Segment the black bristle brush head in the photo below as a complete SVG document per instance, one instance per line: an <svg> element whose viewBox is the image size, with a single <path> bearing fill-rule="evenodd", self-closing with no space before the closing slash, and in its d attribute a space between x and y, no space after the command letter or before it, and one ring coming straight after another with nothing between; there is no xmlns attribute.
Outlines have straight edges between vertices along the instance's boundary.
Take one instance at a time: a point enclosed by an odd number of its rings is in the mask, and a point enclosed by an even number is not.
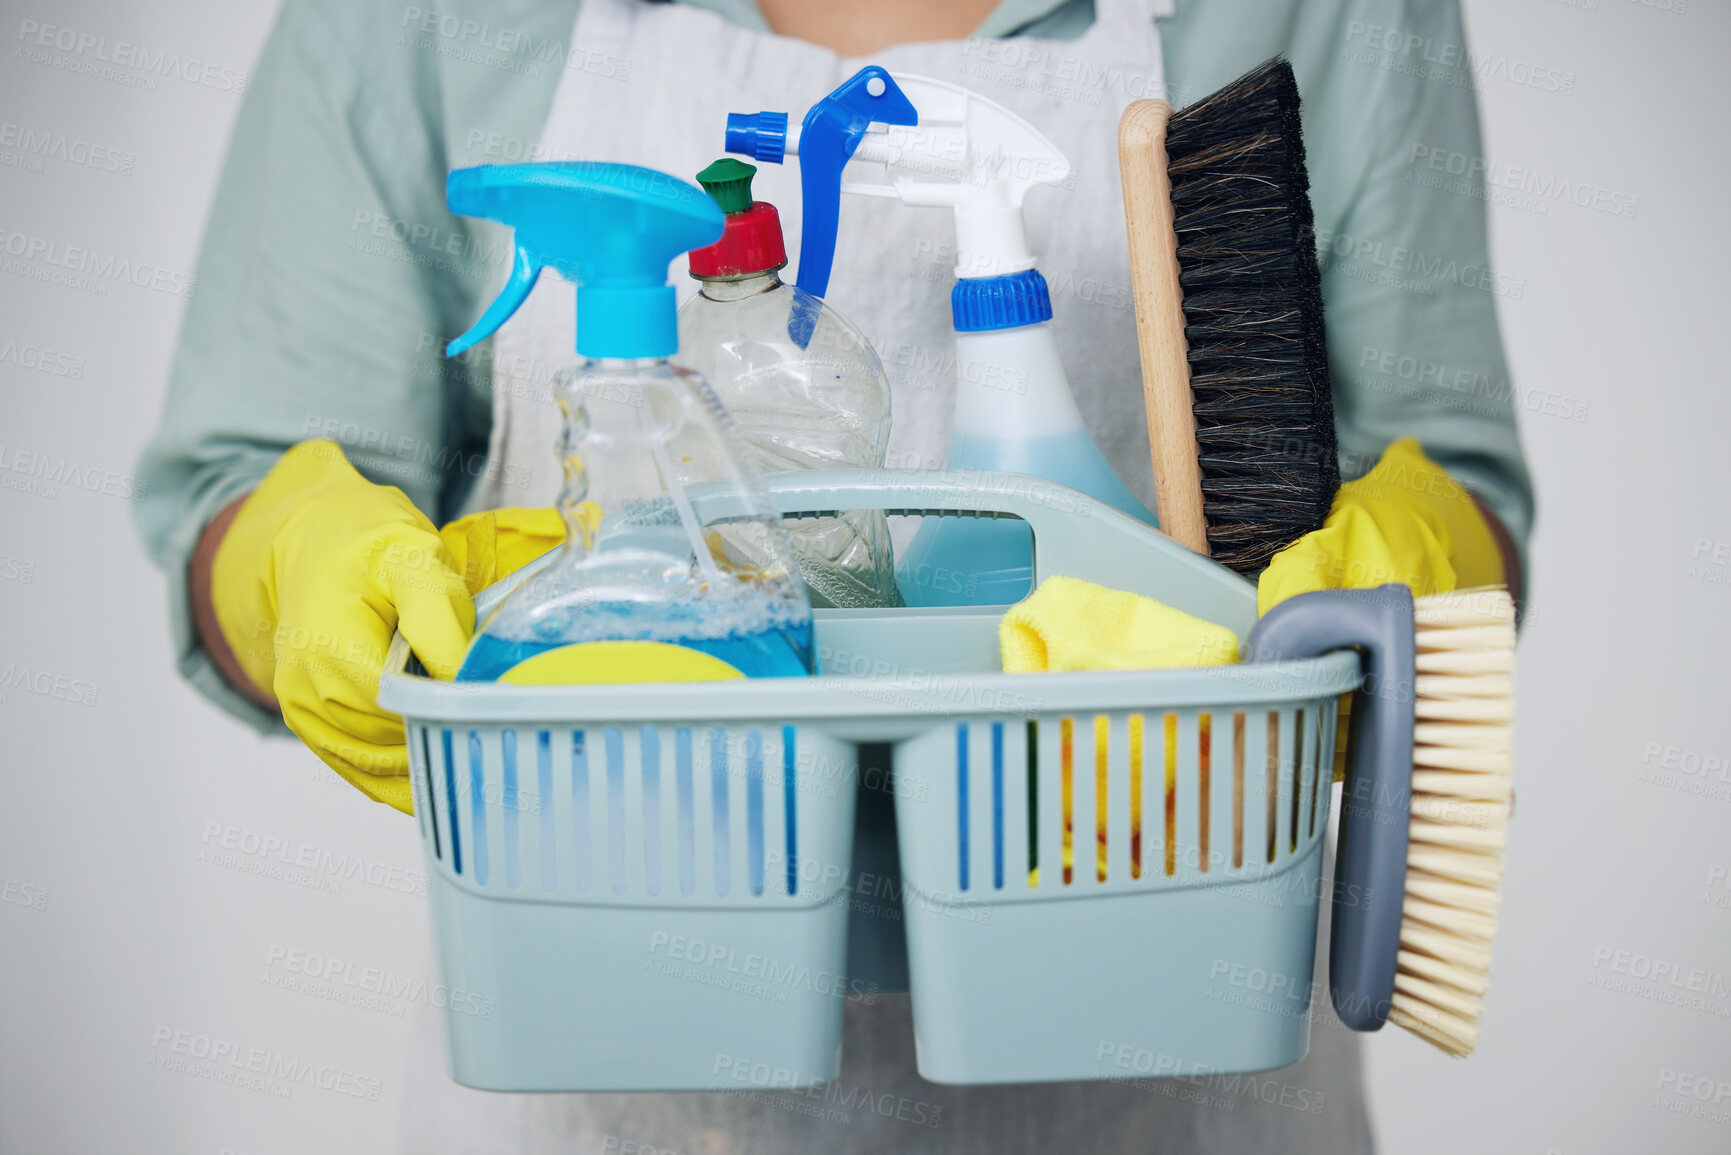
<svg viewBox="0 0 1731 1155"><path fill-rule="evenodd" d="M1256 573L1278 551L1325 522L1339 482L1321 291L1300 124L1298 89L1289 63L1276 59L1170 117L1166 146L1208 541L1213 558L1241 573Z"/></svg>

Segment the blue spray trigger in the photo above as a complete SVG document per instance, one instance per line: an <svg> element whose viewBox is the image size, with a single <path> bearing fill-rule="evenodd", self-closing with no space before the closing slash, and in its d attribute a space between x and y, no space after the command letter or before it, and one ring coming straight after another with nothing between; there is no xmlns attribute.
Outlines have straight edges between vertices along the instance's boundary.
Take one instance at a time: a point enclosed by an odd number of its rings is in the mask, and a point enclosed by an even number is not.
<svg viewBox="0 0 1731 1155"><path fill-rule="evenodd" d="M551 267L577 285L576 352L585 358L669 357L678 347L675 292L666 282L668 264L681 253L714 242L723 233L723 213L709 194L665 173L637 166L583 161L473 167L451 171L446 181L447 202L453 213L499 221L515 230L514 264L503 290L476 325L448 346L449 355L461 353L499 328L526 300L544 268Z"/></svg>
<svg viewBox="0 0 1731 1155"><path fill-rule="evenodd" d="M525 302L538 280L544 266L528 249L520 245L516 249L512 270L505 285L480 318L470 329L447 345L445 352L447 357L459 356L490 336Z"/></svg>
<svg viewBox="0 0 1731 1155"><path fill-rule="evenodd" d="M883 67L867 66L822 100L813 105L802 122L799 146L802 190L802 234L797 286L814 297L825 297L832 267L838 227L842 172L871 123L916 126L919 113Z"/></svg>
<svg viewBox="0 0 1731 1155"><path fill-rule="evenodd" d="M801 169L802 201L802 233L797 286L819 299L826 294L832 267L838 226L842 173L872 123L909 126L918 124L917 110L884 68L868 65L811 108L804 118L796 147ZM785 154L785 115L775 113L729 114L726 141L727 150L778 164Z"/></svg>

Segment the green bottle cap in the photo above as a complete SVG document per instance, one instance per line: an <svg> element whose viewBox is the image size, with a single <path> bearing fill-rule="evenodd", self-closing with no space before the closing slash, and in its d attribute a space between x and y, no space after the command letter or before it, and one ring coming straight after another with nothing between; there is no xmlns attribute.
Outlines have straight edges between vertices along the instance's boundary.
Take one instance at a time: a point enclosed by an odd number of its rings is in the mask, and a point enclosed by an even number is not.
<svg viewBox="0 0 1731 1155"><path fill-rule="evenodd" d="M697 174L697 180L727 215L742 212L750 208L753 202L751 182L757 170L755 166L728 157L717 160Z"/></svg>

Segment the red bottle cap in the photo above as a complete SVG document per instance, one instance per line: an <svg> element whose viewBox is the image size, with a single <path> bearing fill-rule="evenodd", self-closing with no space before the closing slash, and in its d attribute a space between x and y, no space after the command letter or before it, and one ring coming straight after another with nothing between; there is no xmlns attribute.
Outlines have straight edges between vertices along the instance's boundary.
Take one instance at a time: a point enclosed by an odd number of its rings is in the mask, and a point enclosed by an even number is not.
<svg viewBox="0 0 1731 1155"><path fill-rule="evenodd" d="M746 211L726 215L722 238L713 244L690 252L689 259L691 275L701 277L727 277L757 274L786 266L787 258L778 213L774 206L766 202L755 202Z"/></svg>
<svg viewBox="0 0 1731 1155"><path fill-rule="evenodd" d="M697 277L739 277L763 273L786 266L787 259L778 213L774 206L766 202L755 202L750 199L750 182L756 168L726 157L704 170L698 178L726 213L723 236L714 244L689 252L690 273Z"/></svg>

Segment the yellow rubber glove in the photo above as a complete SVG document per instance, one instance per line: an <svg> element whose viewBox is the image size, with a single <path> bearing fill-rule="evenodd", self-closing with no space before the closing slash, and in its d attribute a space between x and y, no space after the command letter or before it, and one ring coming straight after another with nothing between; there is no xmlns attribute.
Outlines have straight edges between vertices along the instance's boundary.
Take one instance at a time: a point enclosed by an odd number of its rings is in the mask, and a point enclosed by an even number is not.
<svg viewBox="0 0 1731 1155"><path fill-rule="evenodd" d="M402 720L377 706L377 688L385 654L394 632L400 629L426 668L439 678L453 678L466 650L474 624L473 602L434 526L398 488L375 485L356 472L335 442L321 440L302 443L287 453L238 511L212 561L212 598L219 626L241 667L258 688L274 694L287 726L336 772L365 793L404 812L413 812Z"/></svg>
<svg viewBox="0 0 1731 1155"><path fill-rule="evenodd" d="M1409 585L1417 597L1506 582L1499 545L1471 495L1424 453L1415 439L1405 438L1390 444L1376 467L1362 479L1341 485L1326 524L1274 556L1258 582L1259 613L1297 594L1321 589L1364 589L1398 581Z"/></svg>
<svg viewBox="0 0 1731 1155"><path fill-rule="evenodd" d="M1500 549L1474 499L1444 470L1426 456L1415 439L1405 438L1392 442L1375 468L1363 477L1340 487L1325 525L1275 555L1258 581L1259 614L1300 593L1326 589L1363 589L1401 581L1419 597L1506 582ZM1337 722L1334 779L1343 781L1352 694L1342 695Z"/></svg>
<svg viewBox="0 0 1731 1155"><path fill-rule="evenodd" d="M469 515L449 523L438 532L472 595L501 580L564 542L566 525L562 517L554 508L508 507ZM584 503L586 512L594 503Z"/></svg>

